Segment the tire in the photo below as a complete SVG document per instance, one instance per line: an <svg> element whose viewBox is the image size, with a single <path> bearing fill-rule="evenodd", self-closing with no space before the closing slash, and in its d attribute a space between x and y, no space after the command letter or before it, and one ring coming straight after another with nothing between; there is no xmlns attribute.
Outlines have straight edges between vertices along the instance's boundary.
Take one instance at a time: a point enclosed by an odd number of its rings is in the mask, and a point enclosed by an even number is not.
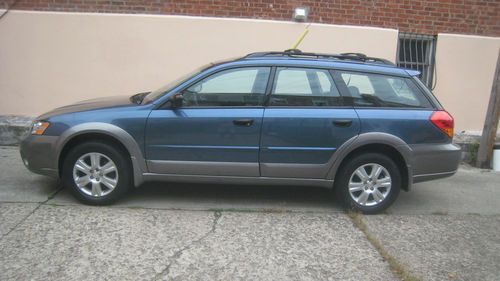
<svg viewBox="0 0 500 281"><path fill-rule="evenodd" d="M402 183L402 179L400 169L392 159L385 155L377 153L366 153L356 155L349 159L339 170L336 177L335 186L336 196L346 208L352 209L367 214L373 214L378 213L386 209L395 201L399 194Z"/></svg>
<svg viewBox="0 0 500 281"><path fill-rule="evenodd" d="M130 160L126 157L127 152L117 148L111 144L103 142L92 141L83 143L76 146L70 150L64 160L62 172L62 180L64 185L69 188L76 199L85 204L94 205L108 205L115 202L128 191L132 184L132 172Z"/></svg>

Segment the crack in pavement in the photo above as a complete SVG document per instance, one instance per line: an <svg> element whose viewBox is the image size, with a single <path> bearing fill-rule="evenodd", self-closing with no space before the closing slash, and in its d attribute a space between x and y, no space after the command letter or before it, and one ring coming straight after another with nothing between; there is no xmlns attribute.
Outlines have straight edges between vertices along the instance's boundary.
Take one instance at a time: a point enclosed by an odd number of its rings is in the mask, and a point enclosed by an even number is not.
<svg viewBox="0 0 500 281"><path fill-rule="evenodd" d="M205 239L211 234L215 232L217 225L219 220L222 215L220 211L215 211L211 229L206 233L204 235L188 244L177 251L167 259L173 259L160 273L156 274L153 280L159 280L163 277L166 276L170 273L170 269L173 264L177 262L177 261L185 251L191 249L192 246L199 243Z"/></svg>
<svg viewBox="0 0 500 281"><path fill-rule="evenodd" d="M55 197L59 191L61 191L63 187L61 183L58 188L51 194L47 197L47 199L41 202L31 211L23 218L10 229L7 233L3 234L1 238L0 239L1 240L11 233L12 232L20 225L25 221L38 210L41 206L46 205L47 202ZM0 202L1 203L6 203L4 202ZM31 202L29 203L33 203L35 202ZM20 202L15 202L18 203Z"/></svg>

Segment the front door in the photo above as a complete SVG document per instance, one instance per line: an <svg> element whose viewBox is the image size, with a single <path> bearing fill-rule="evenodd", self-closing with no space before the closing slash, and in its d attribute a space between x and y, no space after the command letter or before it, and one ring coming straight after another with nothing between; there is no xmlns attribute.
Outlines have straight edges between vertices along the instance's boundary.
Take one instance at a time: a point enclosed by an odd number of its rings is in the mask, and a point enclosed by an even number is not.
<svg viewBox="0 0 500 281"><path fill-rule="evenodd" d="M204 78L190 86L182 92L183 98L183 106L176 108L166 108L154 110L148 119L146 133L146 154L149 171L153 173L167 174L227 176L259 176L259 143L264 109L263 103L270 71L270 67L243 67L223 70Z"/></svg>
<svg viewBox="0 0 500 281"><path fill-rule="evenodd" d="M265 110L262 131L260 159L261 165L261 176L267 177L290 178L307 178L324 179L330 169L332 157L337 149L345 142L358 134L360 127L357 115L353 108L343 106L342 99L329 71L324 69L295 68L279 67L276 71L273 88L268 105Z"/></svg>

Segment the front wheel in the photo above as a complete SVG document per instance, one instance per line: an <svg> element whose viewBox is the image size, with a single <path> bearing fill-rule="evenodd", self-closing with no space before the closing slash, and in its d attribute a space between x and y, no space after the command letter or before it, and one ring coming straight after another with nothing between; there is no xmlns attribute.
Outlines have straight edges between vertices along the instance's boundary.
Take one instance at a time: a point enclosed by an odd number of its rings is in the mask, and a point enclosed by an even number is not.
<svg viewBox="0 0 500 281"><path fill-rule="evenodd" d="M68 154L64 162L62 177L65 186L69 188L77 199L86 204L95 205L104 205L112 203L125 193L131 185L131 175L130 161L125 157L126 153L106 143L96 142L83 143L73 148Z"/></svg>
<svg viewBox="0 0 500 281"><path fill-rule="evenodd" d="M346 207L368 214L372 214L380 212L386 209L396 200L401 188L401 175L400 170L392 159L382 154L376 153L366 153L357 155L350 159L339 171L335 185L337 196Z"/></svg>

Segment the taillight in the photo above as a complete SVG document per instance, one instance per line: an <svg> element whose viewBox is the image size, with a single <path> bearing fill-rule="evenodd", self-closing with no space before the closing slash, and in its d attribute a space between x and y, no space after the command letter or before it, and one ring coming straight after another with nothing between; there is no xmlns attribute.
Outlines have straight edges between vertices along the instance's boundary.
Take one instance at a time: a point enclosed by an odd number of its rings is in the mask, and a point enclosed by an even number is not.
<svg viewBox="0 0 500 281"><path fill-rule="evenodd" d="M444 111L434 111L430 117L430 121L438 128L448 136L448 137L453 138L454 130L454 120L453 118L448 112Z"/></svg>

